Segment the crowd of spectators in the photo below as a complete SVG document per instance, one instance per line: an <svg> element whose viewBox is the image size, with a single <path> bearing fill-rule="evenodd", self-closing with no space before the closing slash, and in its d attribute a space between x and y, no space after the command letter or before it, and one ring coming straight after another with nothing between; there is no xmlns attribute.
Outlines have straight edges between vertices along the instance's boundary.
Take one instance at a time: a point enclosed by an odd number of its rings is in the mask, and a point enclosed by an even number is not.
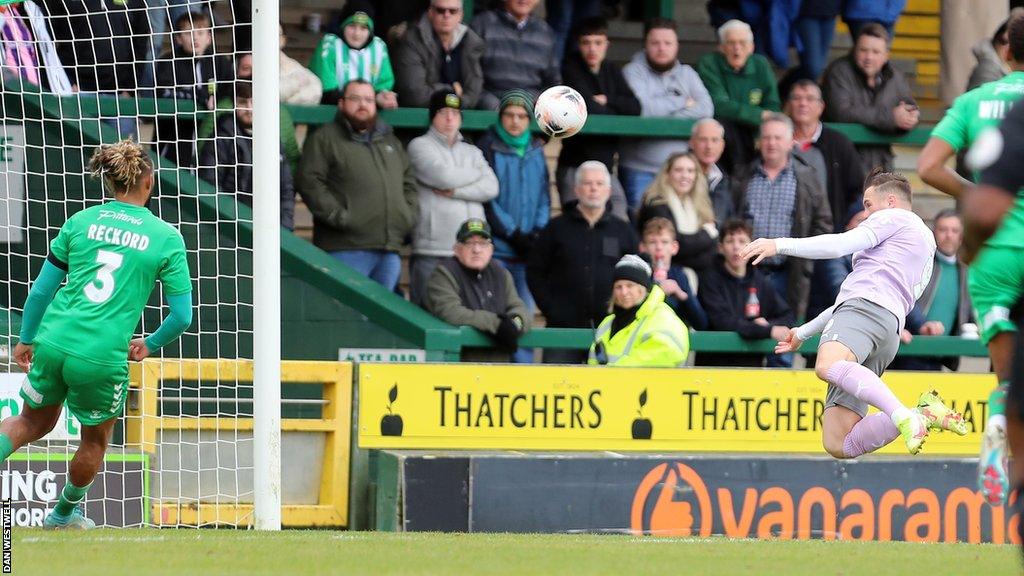
<svg viewBox="0 0 1024 576"><path fill-rule="evenodd" d="M597 0L547 0L547 20L536 15L537 0L498 0L465 23L462 0L429 0L405 15L412 19L395 27L369 0L347 0L306 66L285 54L286 32L280 28L282 225L292 229L296 193L313 215L313 243L389 290L396 290L402 270L401 250L410 245L409 299L449 322L474 326L496 338L498 353L476 357L530 362L532 351L518 349L517 341L540 312L547 326L598 329L600 345L589 361L607 364L618 333L647 315L670 313L690 329L730 330L746 338L775 338L786 327L831 305L850 266L845 259L815 262L776 255L754 269L737 256L742 245L757 237L804 237L844 231L860 221L863 176L876 166L892 169L894 155L888 146L854 144L823 121L860 123L887 135L914 129L921 117L907 79L888 61L898 2L808 1L786 23L801 40L800 63L777 82L778 36L730 2L708 3L719 45L690 66L681 62L678 26L671 20L653 17L644 27L642 48L621 67L607 58L612 43ZM135 13L96 0L40 7L29 0L21 10L46 12L51 27L24 32L52 37L53 53L41 49L33 66L18 67L21 77L59 93L148 94L189 102L198 113L158 119L156 134L158 152L248 205L252 202L252 99L252 55L237 45L231 57L214 50L211 13L205 3L174 3ZM689 137L628 139L585 133L562 141L554 174L550 174L543 139L529 129L535 97L545 88L562 82L580 91L591 114L694 119ZM950 240L939 244L932 289L907 324L909 334L954 334L971 317L966 295L953 299L943 288L964 285ZM286 104L336 105L335 119L310 133L301 152ZM398 106L428 108L430 123L425 133L398 136L377 112ZM1005 25L979 48L978 81L1005 73ZM836 17L842 15L855 34L850 54L827 64ZM496 122L480 134L463 135L462 112L468 109L495 110ZM548 349L544 361L586 362L586 351ZM936 220L936 237L955 237L956 214ZM134 117L107 120L125 136L135 134ZM788 358L751 356L749 365L786 365ZM666 344L672 362L687 345L679 338ZM131 43L136 30L152 31L139 43ZM722 362L717 356L701 354L698 363ZM64 66L55 73L48 63L57 58Z"/></svg>

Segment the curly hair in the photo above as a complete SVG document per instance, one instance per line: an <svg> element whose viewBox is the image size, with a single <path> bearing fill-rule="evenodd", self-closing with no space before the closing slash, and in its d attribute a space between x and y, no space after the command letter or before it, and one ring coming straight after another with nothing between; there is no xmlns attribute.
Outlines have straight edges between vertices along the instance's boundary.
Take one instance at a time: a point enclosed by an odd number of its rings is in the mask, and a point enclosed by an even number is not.
<svg viewBox="0 0 1024 576"><path fill-rule="evenodd" d="M131 139L127 139L113 144L104 144L97 148L89 162L89 169L92 176L96 178L101 178L109 190L115 194L126 194L136 186L141 176L150 174L154 168L152 162L142 147Z"/></svg>

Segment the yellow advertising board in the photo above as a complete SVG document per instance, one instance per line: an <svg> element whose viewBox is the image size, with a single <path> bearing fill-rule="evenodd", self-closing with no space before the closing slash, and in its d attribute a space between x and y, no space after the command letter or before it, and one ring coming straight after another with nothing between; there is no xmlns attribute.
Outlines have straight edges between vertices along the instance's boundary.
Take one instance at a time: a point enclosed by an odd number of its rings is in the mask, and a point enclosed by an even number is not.
<svg viewBox="0 0 1024 576"><path fill-rule="evenodd" d="M826 386L810 371L749 369L646 369L549 366L492 366L472 364L370 364L359 364L359 444L360 448L550 450L688 452L822 452L820 417L823 411ZM996 380L989 374L921 373L892 373L886 374L884 379L904 403L913 406L922 391L937 389L948 403L964 413L971 433L962 437L949 432L933 433L924 446L923 454L976 456L980 445L980 433L987 415L987 398ZM906 453L899 441L883 449L882 453Z"/></svg>

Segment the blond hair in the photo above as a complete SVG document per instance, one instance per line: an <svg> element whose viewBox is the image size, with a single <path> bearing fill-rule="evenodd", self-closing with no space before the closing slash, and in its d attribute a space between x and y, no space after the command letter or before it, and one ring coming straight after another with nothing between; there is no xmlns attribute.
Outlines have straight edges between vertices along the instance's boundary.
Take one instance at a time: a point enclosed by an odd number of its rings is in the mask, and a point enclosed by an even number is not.
<svg viewBox="0 0 1024 576"><path fill-rule="evenodd" d="M692 152L676 152L669 156L662 166L653 182L644 193L641 201L641 205L673 205L672 198L678 198L674 189L669 181L669 173L674 163L681 158L687 158L694 164L696 173L694 183L689 193L690 198L696 211L699 224L713 223L715 219L706 176L704 175L697 158Z"/></svg>
<svg viewBox="0 0 1024 576"><path fill-rule="evenodd" d="M92 176L96 178L101 178L108 189L116 195L126 194L133 190L138 183L141 176L150 174L153 169L153 163L141 146L130 138L111 144L104 144L98 147L91 158L89 164L89 169Z"/></svg>

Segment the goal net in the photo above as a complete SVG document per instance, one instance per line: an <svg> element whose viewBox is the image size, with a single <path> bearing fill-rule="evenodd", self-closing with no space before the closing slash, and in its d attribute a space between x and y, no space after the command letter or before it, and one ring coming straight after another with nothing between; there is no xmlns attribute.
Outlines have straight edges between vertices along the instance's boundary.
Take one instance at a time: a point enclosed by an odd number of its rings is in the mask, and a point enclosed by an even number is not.
<svg viewBox="0 0 1024 576"><path fill-rule="evenodd" d="M19 391L26 377L8 356L17 341L25 298L58 230L72 214L110 199L99 182L88 175L87 162L98 145L130 137L145 145L156 167L156 182L148 208L179 229L185 240L193 288L193 322L184 335L143 363L131 365L131 383L124 416L116 427L102 468L86 498L86 515L102 526L241 526L253 523L253 247L252 220L251 85L245 81L252 75L250 2L171 0L0 0L0 42L2 62L2 123L0 127L0 228L2 283L0 298L5 373L0 374L0 417L10 417L23 409ZM80 436L80 423L65 410L56 426L45 438L20 450L0 468L0 495L13 501L15 526L38 526L57 501ZM136 336L152 334L168 311L159 286L148 302Z"/></svg>

